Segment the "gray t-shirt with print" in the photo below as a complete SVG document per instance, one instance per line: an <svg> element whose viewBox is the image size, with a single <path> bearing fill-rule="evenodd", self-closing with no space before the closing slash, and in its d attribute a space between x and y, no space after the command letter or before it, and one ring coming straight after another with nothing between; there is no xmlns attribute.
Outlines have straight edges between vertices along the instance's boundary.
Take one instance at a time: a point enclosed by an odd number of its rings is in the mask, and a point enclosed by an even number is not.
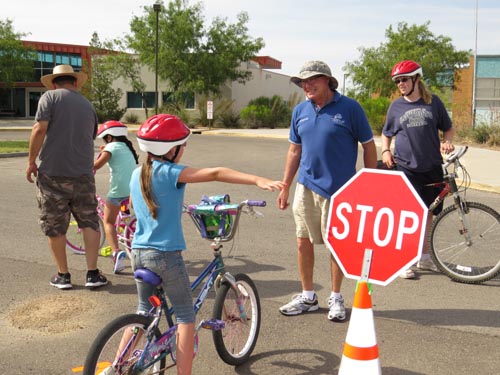
<svg viewBox="0 0 500 375"><path fill-rule="evenodd" d="M45 92L40 99L35 117L35 121L48 121L48 127L45 139L39 156L40 160L39 172L48 176L75 177L93 174L94 144L98 121L96 113L91 103L78 91L61 88Z"/></svg>

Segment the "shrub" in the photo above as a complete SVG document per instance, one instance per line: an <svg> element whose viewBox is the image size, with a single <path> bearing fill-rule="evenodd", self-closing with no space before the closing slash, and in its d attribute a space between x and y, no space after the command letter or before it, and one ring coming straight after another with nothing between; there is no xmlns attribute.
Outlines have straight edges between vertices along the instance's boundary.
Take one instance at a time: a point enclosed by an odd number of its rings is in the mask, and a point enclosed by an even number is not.
<svg viewBox="0 0 500 375"><path fill-rule="evenodd" d="M223 113L219 116L218 116L216 121L215 124L224 128L238 128L241 126L240 121L240 115L231 110L226 111L228 112Z"/></svg>
<svg viewBox="0 0 500 375"><path fill-rule="evenodd" d="M129 113L124 116L124 121L129 124L137 124L139 121L138 115L134 113Z"/></svg>
<svg viewBox="0 0 500 375"><path fill-rule="evenodd" d="M488 140L490 135L490 126L489 126L485 124L481 124L481 125L475 127L472 132L473 137L476 142L482 144L487 143Z"/></svg>
<svg viewBox="0 0 500 375"><path fill-rule="evenodd" d="M391 102L389 98L383 97L376 98L368 98L360 100L360 104L361 104L366 114L374 134L379 135L381 134L386 118L386 114Z"/></svg>
<svg viewBox="0 0 500 375"><path fill-rule="evenodd" d="M287 103L279 96L276 95L272 97L267 97L261 96L250 101L247 106L241 110L240 115L245 127L251 128L270 127L268 128L283 127L288 127L291 116L291 110Z"/></svg>

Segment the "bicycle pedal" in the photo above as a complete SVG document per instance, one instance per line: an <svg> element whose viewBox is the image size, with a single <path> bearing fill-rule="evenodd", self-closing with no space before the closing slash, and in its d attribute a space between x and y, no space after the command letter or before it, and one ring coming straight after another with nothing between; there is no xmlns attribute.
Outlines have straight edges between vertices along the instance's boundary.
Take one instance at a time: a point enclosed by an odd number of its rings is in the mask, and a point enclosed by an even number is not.
<svg viewBox="0 0 500 375"><path fill-rule="evenodd" d="M221 329L225 328L225 322L220 320L214 319L210 319L206 321L204 321L201 323L201 327L205 329L216 330L223 330Z"/></svg>

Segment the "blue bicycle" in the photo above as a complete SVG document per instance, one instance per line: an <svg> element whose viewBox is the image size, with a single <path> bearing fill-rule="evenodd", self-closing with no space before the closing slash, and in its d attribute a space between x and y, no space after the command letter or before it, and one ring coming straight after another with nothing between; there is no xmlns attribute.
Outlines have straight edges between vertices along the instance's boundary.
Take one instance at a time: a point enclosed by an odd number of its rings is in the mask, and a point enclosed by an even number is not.
<svg viewBox="0 0 500 375"><path fill-rule="evenodd" d="M253 207L266 205L265 201L245 201L238 204L231 204L227 195L203 197L200 204L184 206L184 210L191 218L202 237L210 241L214 258L190 286L193 291L202 286L194 303L195 314L199 311L206 299L209 291L214 287L216 291L212 317L199 323L195 331L195 355L198 347L198 331L202 328L211 330L215 347L219 356L225 363L235 366L240 365L247 361L255 347L259 334L261 318L260 299L255 285L248 275L240 273L234 276L225 270L222 254L222 243L232 240L237 229L241 213L256 214ZM91 346L84 365L84 375L137 374L163 374L169 368L176 365L176 334L177 326L174 322L174 311L168 304L162 285L162 280L158 275L147 269L139 269L134 272L135 277L156 287L156 293L149 299L153 307L146 315L130 314L119 317L109 323L100 333ZM159 324L165 320L168 328L162 332Z"/></svg>

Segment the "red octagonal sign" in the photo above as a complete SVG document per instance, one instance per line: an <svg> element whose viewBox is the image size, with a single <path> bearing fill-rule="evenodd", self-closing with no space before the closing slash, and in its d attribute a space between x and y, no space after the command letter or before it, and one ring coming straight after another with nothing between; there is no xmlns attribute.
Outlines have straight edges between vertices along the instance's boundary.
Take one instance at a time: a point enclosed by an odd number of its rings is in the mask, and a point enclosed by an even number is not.
<svg viewBox="0 0 500 375"><path fill-rule="evenodd" d="M425 228L428 209L406 177L402 172L368 169L362 169L335 193L331 197L328 225L327 244L346 277L357 279L361 278L365 249L372 250L371 265L368 280L381 285L387 285L398 276L399 272L409 267L419 259L425 238Z"/></svg>

